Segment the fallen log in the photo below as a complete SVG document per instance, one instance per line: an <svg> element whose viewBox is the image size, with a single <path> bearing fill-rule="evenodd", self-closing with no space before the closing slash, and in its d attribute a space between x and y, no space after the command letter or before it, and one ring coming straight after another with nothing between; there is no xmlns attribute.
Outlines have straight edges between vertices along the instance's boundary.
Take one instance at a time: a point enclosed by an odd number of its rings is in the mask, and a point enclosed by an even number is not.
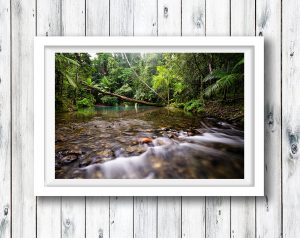
<svg viewBox="0 0 300 238"><path fill-rule="evenodd" d="M113 96L121 99L125 101L134 102L140 104L146 105L159 107L163 107L165 105L149 102L140 100L129 98L128 97L105 91L96 86L89 85L85 84L82 85L92 89L96 90L103 94Z"/></svg>

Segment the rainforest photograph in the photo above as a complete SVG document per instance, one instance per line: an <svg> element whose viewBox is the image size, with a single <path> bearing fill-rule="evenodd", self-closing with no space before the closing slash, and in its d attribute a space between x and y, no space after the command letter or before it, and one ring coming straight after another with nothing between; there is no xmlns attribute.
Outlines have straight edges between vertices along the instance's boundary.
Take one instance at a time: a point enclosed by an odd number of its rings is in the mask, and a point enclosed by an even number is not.
<svg viewBox="0 0 300 238"><path fill-rule="evenodd" d="M55 179L244 179L244 53L182 53L106 52L64 53L56 52L55 57Z"/></svg>

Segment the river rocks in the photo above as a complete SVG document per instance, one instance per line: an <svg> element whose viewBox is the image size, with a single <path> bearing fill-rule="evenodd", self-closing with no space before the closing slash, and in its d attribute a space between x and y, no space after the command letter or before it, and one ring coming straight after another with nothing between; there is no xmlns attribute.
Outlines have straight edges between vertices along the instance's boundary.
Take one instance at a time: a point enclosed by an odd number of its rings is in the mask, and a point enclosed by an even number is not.
<svg viewBox="0 0 300 238"><path fill-rule="evenodd" d="M113 151L109 150L110 149L106 149L101 151L96 152L96 155L103 157L111 157L113 155Z"/></svg>
<svg viewBox="0 0 300 238"><path fill-rule="evenodd" d="M63 164L65 164L65 165L73 162L78 159L78 156L74 154L71 154L66 156L62 158L61 158L60 162Z"/></svg>
<svg viewBox="0 0 300 238"><path fill-rule="evenodd" d="M126 148L126 152L130 154L134 154L136 155L144 153L147 149L148 148L143 146L137 145L135 146L129 146Z"/></svg>
<svg viewBox="0 0 300 238"><path fill-rule="evenodd" d="M151 143L152 142L152 138L148 138L146 137L144 138L139 138L138 142L139 141L141 143Z"/></svg>

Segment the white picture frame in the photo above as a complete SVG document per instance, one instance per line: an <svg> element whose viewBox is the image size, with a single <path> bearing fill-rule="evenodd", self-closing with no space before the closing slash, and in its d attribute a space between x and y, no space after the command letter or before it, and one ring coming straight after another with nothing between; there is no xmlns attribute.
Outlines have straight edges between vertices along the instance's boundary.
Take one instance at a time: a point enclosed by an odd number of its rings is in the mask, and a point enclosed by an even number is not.
<svg viewBox="0 0 300 238"><path fill-rule="evenodd" d="M35 37L34 44L34 192L35 196L264 196L264 44L263 37ZM244 103L245 109L244 179L108 179L55 179L54 156L55 102L54 98L55 88L54 82L55 72L55 52L110 52L114 50L129 52L137 49L145 51L178 52L244 52L245 60L245 99Z"/></svg>

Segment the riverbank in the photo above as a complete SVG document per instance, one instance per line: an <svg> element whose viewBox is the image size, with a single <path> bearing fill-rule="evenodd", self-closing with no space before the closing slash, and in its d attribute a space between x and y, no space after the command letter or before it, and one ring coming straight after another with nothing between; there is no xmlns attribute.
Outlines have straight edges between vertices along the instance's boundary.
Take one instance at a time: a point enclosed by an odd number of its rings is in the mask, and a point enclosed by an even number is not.
<svg viewBox="0 0 300 238"><path fill-rule="evenodd" d="M162 179L167 178L181 179L212 178L243 178L243 164L244 138L243 129L216 118L204 118L195 114L187 113L180 109L172 109L141 106L136 108L132 106L106 107L96 107L92 113L81 114L77 112L56 114L55 137L55 176L60 179L87 178L154 178Z"/></svg>

